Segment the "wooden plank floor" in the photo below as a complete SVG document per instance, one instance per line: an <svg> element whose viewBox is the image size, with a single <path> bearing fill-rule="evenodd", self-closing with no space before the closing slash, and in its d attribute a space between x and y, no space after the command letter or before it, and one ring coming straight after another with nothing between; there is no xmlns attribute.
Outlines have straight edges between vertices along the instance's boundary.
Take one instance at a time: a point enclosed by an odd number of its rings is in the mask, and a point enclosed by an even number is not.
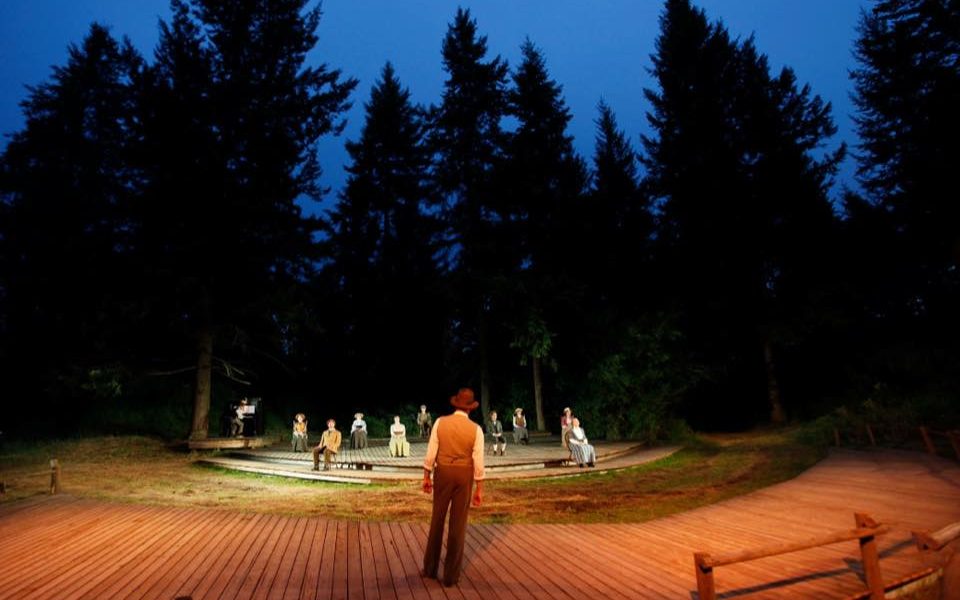
<svg viewBox="0 0 960 600"><path fill-rule="evenodd" d="M853 526L853 511L864 511L894 528L881 539L881 570L888 581L926 566L908 538L910 529L935 528L960 518L960 465L917 453L840 451L794 480L711 506L643 524L571 525L489 525L469 527L466 567L458 587L448 588L418 575L427 524L341 521L207 510L112 504L61 496L0 505L0 599L207 599L260 598L264 599L469 600L696 598L692 553L749 547L777 540L796 540ZM862 589L857 544L848 543L716 569L716 579L721 598L839 598Z"/></svg>

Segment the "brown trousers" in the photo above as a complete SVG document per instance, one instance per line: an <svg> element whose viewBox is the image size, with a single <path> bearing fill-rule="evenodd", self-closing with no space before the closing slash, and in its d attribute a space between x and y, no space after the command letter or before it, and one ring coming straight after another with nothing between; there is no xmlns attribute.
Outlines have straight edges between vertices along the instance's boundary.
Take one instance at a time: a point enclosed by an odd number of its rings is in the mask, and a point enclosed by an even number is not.
<svg viewBox="0 0 960 600"><path fill-rule="evenodd" d="M472 466L444 466L438 465L434 472L433 504L431 522L423 562L424 574L429 577L437 576L444 526L448 511L450 513L446 555L444 563L443 583L448 586L454 585L458 582L462 565L467 521L472 494L474 470Z"/></svg>
<svg viewBox="0 0 960 600"><path fill-rule="evenodd" d="M328 448L324 448L323 450L325 470L328 470L333 457L337 454ZM314 468L318 468L319 464L319 455L321 451L319 447L314 447L313 452L313 462Z"/></svg>

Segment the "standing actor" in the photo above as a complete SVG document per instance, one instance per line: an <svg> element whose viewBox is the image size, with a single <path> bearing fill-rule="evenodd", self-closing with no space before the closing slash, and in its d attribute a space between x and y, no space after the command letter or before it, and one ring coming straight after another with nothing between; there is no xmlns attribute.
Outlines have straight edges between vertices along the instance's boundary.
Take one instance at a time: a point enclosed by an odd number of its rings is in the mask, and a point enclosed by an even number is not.
<svg viewBox="0 0 960 600"><path fill-rule="evenodd" d="M477 485L472 498L473 506L481 506L484 474L484 437L482 428L469 419L469 412L478 406L472 390L463 387L450 401L455 410L453 414L437 419L432 428L424 465L423 492L434 494L431 522L423 561L424 576L437 578L444 527L448 511L450 516L446 553L442 583L446 586L453 586L458 582L461 571L468 513L474 481ZM435 477L431 483L431 471Z"/></svg>
<svg viewBox="0 0 960 600"><path fill-rule="evenodd" d="M319 444L313 450L313 470L319 470L319 454L322 452L324 456L324 471L330 470L330 465L333 457L338 453L342 439L341 433L335 427L335 421L330 418L327 422L328 428L323 433Z"/></svg>

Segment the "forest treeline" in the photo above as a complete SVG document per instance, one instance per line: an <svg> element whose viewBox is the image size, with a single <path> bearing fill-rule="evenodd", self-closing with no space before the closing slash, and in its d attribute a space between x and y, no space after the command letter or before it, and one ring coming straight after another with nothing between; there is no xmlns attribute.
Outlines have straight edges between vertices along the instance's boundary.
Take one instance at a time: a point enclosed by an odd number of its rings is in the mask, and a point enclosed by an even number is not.
<svg viewBox="0 0 960 600"><path fill-rule="evenodd" d="M639 98L651 126L646 136L620 129L613 108L598 98L594 155L579 156L567 131L571 115L542 51L529 39L513 66L494 53L468 10L457 10L440 45L444 86L434 105L417 105L389 62L366 98L358 100L355 80L331 66L307 61L322 13L308 0L241 2L174 0L151 57L96 23L47 81L28 89L24 128L12 134L0 163L0 357L3 366L1 430L26 435L132 430L204 437L230 399L259 395L279 422L303 409L316 424L329 415L408 412L423 402L437 413L460 385L477 388L485 411L521 408L548 430L562 407L571 404L594 436L656 438L685 421L698 428L724 428L808 418L864 401L937 420L955 417L960 381L960 206L953 177L960 161L960 5L947 0L876 0L865 9L853 37L857 66L851 74L859 142L851 148L836 144L833 109L787 68L775 71L752 38L740 39L687 0L665 0L654 54L626 78L648 69L656 85ZM355 101L365 102L363 130L348 144L348 180L323 213L303 207L324 197L317 140L342 131L344 111ZM860 192L839 189L833 177L847 152L856 159Z"/></svg>

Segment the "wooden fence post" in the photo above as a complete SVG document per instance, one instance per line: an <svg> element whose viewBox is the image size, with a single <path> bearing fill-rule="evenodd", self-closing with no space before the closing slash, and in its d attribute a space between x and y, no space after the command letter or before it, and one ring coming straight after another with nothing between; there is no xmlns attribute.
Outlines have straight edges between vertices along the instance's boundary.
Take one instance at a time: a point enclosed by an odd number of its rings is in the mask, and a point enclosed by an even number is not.
<svg viewBox="0 0 960 600"><path fill-rule="evenodd" d="M931 454L936 455L936 449L931 439L928 431L925 426L921 426L919 429L925 445L927 452Z"/></svg>
<svg viewBox="0 0 960 600"><path fill-rule="evenodd" d="M956 430L953 430L948 433L952 445L956 454L958 460L960 460L960 431Z"/></svg>
<svg viewBox="0 0 960 600"><path fill-rule="evenodd" d="M870 442L871 446L876 446L876 442L875 439L874 434L870 425L868 423L866 426L866 431L868 435Z"/></svg>
<svg viewBox="0 0 960 600"><path fill-rule="evenodd" d="M840 447L840 436L839 432L837 428L834 428L833 431L834 435L835 445L836 447Z"/></svg>
<svg viewBox="0 0 960 600"><path fill-rule="evenodd" d="M699 600L716 600L716 593L712 567L706 564L710 557L708 553L702 553L698 552L694 554L697 585Z"/></svg>
<svg viewBox="0 0 960 600"><path fill-rule="evenodd" d="M874 534L859 538L862 564L865 578L871 600L881 600L885 599L884 586L879 564L878 545ZM879 524L868 515L864 513L854 513L856 527L861 528L876 528Z"/></svg>
<svg viewBox="0 0 960 600"><path fill-rule="evenodd" d="M58 459L51 459L50 462L51 471L50 490L50 494L58 494L61 490L61 468Z"/></svg>

